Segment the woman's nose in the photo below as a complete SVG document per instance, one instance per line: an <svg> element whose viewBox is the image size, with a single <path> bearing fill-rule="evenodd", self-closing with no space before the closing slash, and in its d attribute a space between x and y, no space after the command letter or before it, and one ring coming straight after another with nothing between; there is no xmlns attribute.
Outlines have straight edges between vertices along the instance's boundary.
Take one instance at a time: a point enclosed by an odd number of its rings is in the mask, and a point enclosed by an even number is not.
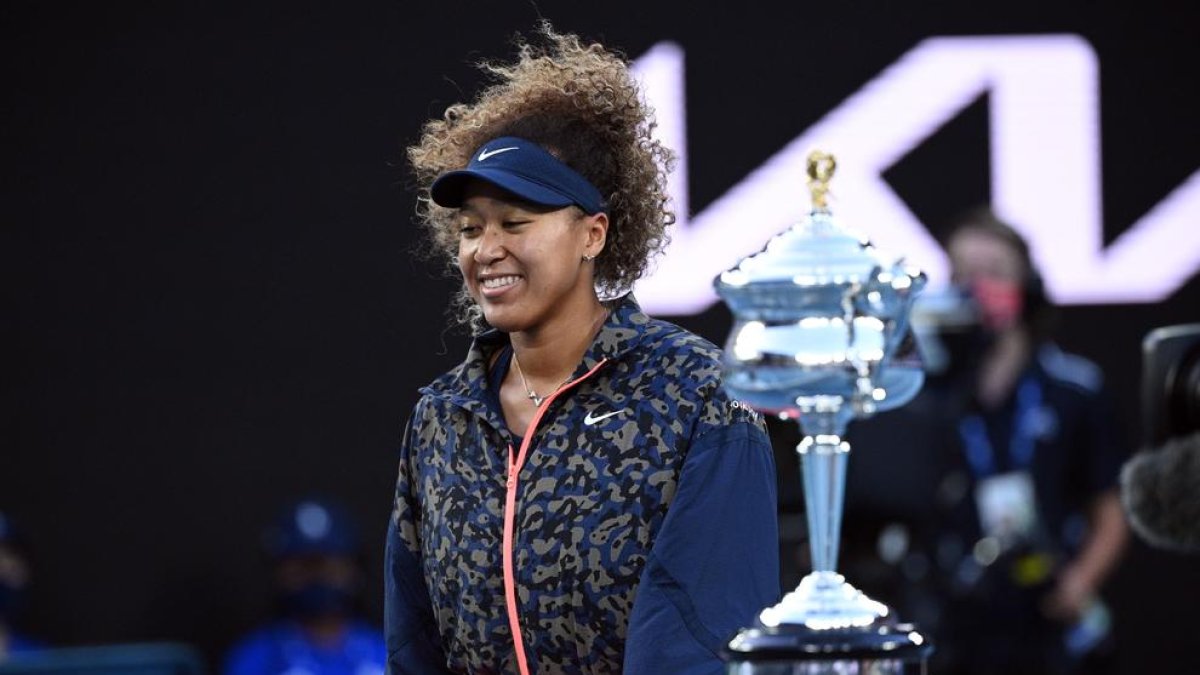
<svg viewBox="0 0 1200 675"><path fill-rule="evenodd" d="M482 264L487 264L503 258L507 252L504 246L504 239L503 232L498 228L487 226L478 240L474 255L475 261Z"/></svg>

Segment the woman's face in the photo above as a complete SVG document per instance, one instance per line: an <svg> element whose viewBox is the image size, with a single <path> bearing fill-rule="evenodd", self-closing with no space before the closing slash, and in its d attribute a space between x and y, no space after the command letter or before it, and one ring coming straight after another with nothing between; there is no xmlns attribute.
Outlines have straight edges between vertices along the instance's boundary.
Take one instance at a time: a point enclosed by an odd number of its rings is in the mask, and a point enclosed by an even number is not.
<svg viewBox="0 0 1200 675"><path fill-rule="evenodd" d="M519 201L509 193L482 181L473 181L465 188L463 204L455 221L459 231L458 262L469 294L482 309L489 324L505 332L536 331L556 318L569 316L573 308L589 307L594 303L593 264L583 262L583 256L598 254L603 247L607 228L607 218L603 213L588 217L574 207L557 208L536 206Z"/></svg>
<svg viewBox="0 0 1200 675"><path fill-rule="evenodd" d="M952 269L952 281L970 290L978 303L984 325L995 332L1009 329L1020 323L1023 310L1024 294L1025 263L1021 255L1011 244L996 236L983 232L966 229L956 234L947 246Z"/></svg>
<svg viewBox="0 0 1200 675"><path fill-rule="evenodd" d="M1025 272L1021 255L1008 243L998 237L982 232L966 229L954 235L947 247L952 269L953 282L967 286L982 280L989 282L1018 285L1022 283Z"/></svg>

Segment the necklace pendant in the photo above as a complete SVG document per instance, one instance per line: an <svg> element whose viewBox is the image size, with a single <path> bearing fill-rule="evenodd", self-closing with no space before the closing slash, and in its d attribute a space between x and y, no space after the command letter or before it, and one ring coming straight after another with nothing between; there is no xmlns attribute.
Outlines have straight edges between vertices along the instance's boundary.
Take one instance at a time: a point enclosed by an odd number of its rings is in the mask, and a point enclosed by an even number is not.
<svg viewBox="0 0 1200 675"><path fill-rule="evenodd" d="M545 397L538 396L535 392L531 391L528 394L528 398L532 401L535 406L540 407L542 403L545 399Z"/></svg>

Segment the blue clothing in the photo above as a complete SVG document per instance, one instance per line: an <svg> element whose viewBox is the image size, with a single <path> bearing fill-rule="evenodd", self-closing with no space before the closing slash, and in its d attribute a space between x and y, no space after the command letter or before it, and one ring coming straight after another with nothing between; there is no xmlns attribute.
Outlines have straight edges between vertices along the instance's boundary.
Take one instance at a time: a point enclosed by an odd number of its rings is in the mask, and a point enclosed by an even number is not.
<svg viewBox="0 0 1200 675"><path fill-rule="evenodd" d="M1039 543L1061 557L1074 557L1086 533L1087 511L1098 496L1117 489L1118 475L1126 454L1112 401L1103 385L1103 375L1096 364L1047 344L1039 348L1009 399L994 410L968 409L961 419L976 422L977 430L964 429L960 420L951 467L970 477L971 496L978 482L996 474L1021 471L1030 473L1035 489L1038 524L1045 541ZM964 498L959 505L957 528L966 542L974 542L983 536L976 500Z"/></svg>
<svg viewBox="0 0 1200 675"><path fill-rule="evenodd" d="M967 672L1074 673L1072 661L1079 656L1064 639L1071 627L1047 617L1043 607L1055 584L1057 573L1076 559L1087 537L1089 512L1098 498L1117 490L1118 475L1126 454L1113 403L1103 384L1102 371L1093 363L1048 344L1040 346L1008 400L993 409L983 409L973 402L961 414L949 441L948 470L965 479L962 497L949 506L939 540L962 549L964 562L958 568L974 574L969 577L960 572L954 579L960 584L944 611L947 632L942 643L958 650ZM1034 525L1014 539L989 566L971 567L973 545L987 534L982 527L979 500L975 497L982 482L1000 474L1026 474L1033 488ZM1088 636L1098 641L1102 634Z"/></svg>
<svg viewBox="0 0 1200 675"><path fill-rule="evenodd" d="M317 645L308 640L296 622L282 621L263 628L247 636L230 651L223 671L225 675L349 675L380 675L385 671L386 647L382 632L363 622L352 622L341 644L331 648Z"/></svg>
<svg viewBox="0 0 1200 675"><path fill-rule="evenodd" d="M4 661L5 655L9 658L19 658L37 654L47 648L46 644L11 631L7 636L7 656L0 652L0 664Z"/></svg>
<svg viewBox="0 0 1200 675"><path fill-rule="evenodd" d="M605 673L719 673L724 669L717 653L738 628L751 624L759 610L778 599L778 539L773 455L759 416L728 398L720 382L719 349L670 323L649 319L628 296L612 311L568 385L538 409L542 420L523 432L529 445L527 460L508 476L508 456L520 454L500 411L490 403L489 370L497 353L509 344L505 334L493 331L476 338L465 362L424 389L403 435L395 507L388 534L385 617L390 673L515 672L518 668L508 607L514 607L530 672ZM506 594L503 571L505 501L512 498L514 595Z"/></svg>

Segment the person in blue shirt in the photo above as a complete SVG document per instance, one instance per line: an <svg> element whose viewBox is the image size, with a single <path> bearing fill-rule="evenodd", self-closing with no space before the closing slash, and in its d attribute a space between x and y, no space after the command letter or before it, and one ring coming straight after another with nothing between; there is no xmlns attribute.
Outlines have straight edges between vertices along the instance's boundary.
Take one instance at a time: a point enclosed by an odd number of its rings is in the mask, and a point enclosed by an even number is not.
<svg viewBox="0 0 1200 675"><path fill-rule="evenodd" d="M17 630L16 621L24 606L31 578L29 559L25 538L9 516L0 511L0 664L11 659L35 653L44 648L42 644Z"/></svg>
<svg viewBox="0 0 1200 675"><path fill-rule="evenodd" d="M953 602L945 611L951 625L945 644L957 648L966 673L1100 673L1116 666L1106 639L1111 619L1099 593L1119 563L1129 537L1116 482L1126 451L1112 400L1099 367L1081 357L1063 352L1050 340L1053 314L1027 244L1017 231L986 208L965 216L946 242L955 284L968 291L977 308L981 327L974 345L961 356L955 409L944 411L949 422L946 474L962 482L961 498L947 502L941 540L971 551L956 570Z"/></svg>
<svg viewBox="0 0 1200 675"><path fill-rule="evenodd" d="M729 397L722 386L719 350L704 339L644 314L628 290L663 246L672 217L664 194L670 152L651 136L652 120L625 61L603 47L543 27L546 48L524 45L515 64L489 67L499 82L428 124L409 156L421 185L421 216L438 252L460 272L463 283L457 306L477 331L463 364L423 388L401 440L397 487L387 543L385 621L391 673L720 673L722 646L779 595L774 459L760 417Z"/></svg>
<svg viewBox="0 0 1200 675"><path fill-rule="evenodd" d="M281 615L280 619L251 633L231 648L223 671L227 675L376 675L384 672L386 652L382 632L356 616L355 607L362 590L359 541L353 522L337 504L307 498L290 506L273 528L268 531L265 545L274 565L276 598Z"/></svg>

